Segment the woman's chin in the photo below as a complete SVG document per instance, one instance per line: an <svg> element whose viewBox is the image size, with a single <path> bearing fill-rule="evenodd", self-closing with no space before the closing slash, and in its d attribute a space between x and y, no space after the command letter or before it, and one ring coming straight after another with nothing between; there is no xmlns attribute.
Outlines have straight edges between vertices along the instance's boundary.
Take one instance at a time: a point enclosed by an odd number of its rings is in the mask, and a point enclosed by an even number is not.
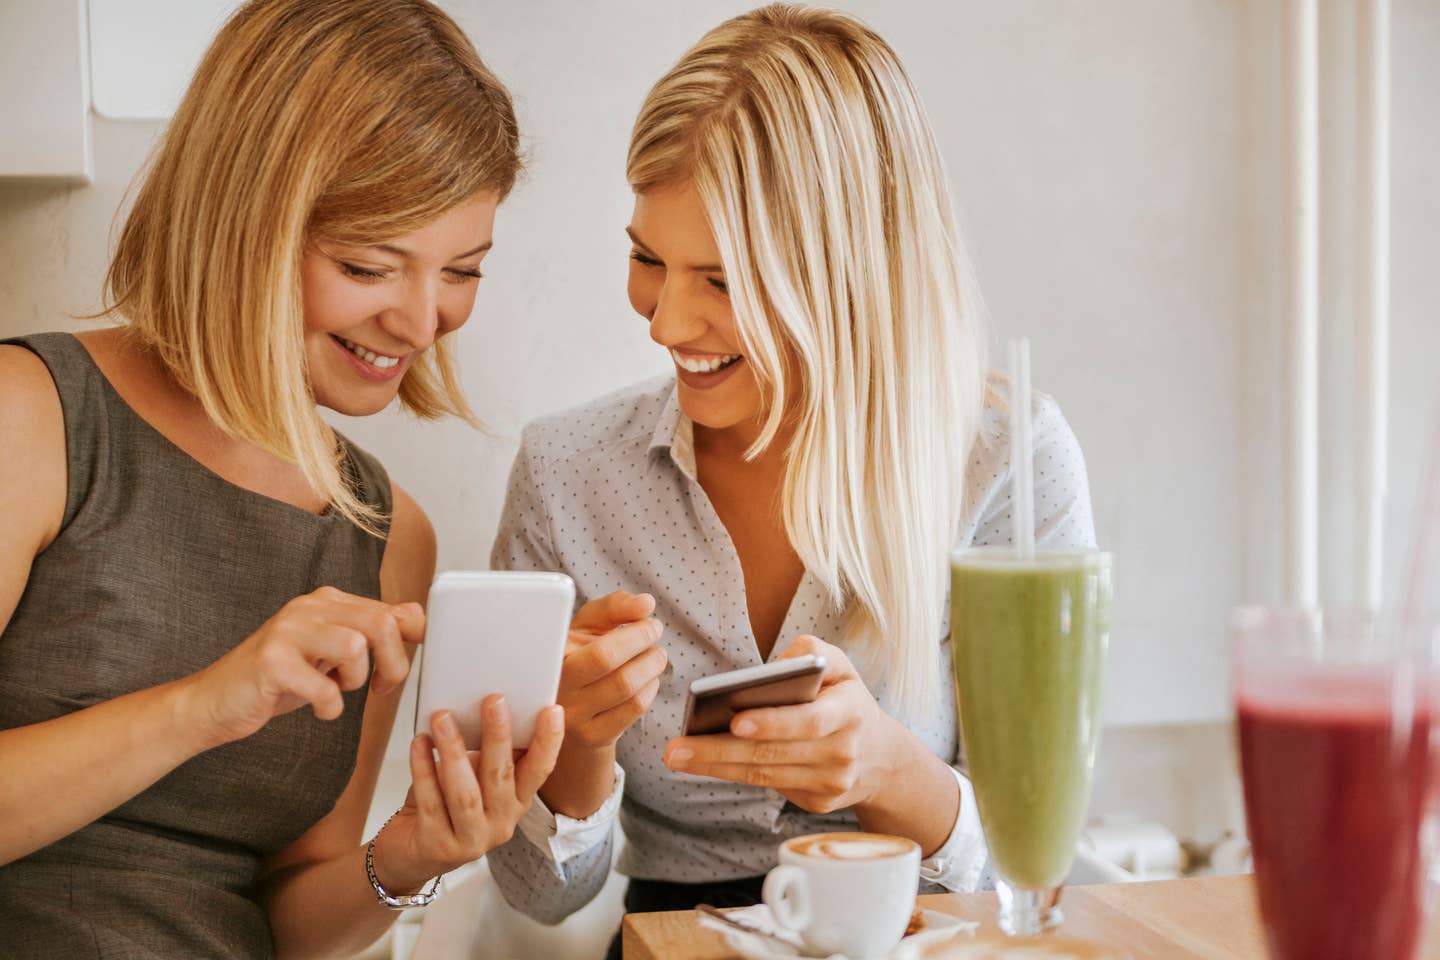
<svg viewBox="0 0 1440 960"><path fill-rule="evenodd" d="M695 425L710 430L723 431L745 424L753 424L757 418L757 414L752 408L735 408L727 409L719 405L701 402L686 402L682 392L681 409Z"/></svg>
<svg viewBox="0 0 1440 960"><path fill-rule="evenodd" d="M362 396L351 393L334 396L317 392L316 399L317 404L345 416L355 418L372 416L386 409L395 399L397 393L391 392L383 396Z"/></svg>
<svg viewBox="0 0 1440 960"><path fill-rule="evenodd" d="M761 416L761 401L758 389L752 378L731 377L728 381L712 389L698 389L681 379L678 384L678 397L682 411L695 425L712 430L727 430L742 424L753 423Z"/></svg>

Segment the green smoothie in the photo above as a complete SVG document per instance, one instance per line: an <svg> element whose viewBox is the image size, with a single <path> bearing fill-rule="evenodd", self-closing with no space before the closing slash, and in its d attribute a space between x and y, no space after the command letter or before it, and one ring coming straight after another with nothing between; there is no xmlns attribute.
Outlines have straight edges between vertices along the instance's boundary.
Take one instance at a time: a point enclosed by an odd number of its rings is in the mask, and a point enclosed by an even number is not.
<svg viewBox="0 0 1440 960"><path fill-rule="evenodd" d="M958 550L951 559L951 643L964 752L990 851L998 875L1014 888L1044 891L1061 885L1070 869L1088 805L1093 764L1100 734L1102 670L1108 637L1111 588L1110 555L1098 553L1039 553L1023 562L1011 550Z"/></svg>

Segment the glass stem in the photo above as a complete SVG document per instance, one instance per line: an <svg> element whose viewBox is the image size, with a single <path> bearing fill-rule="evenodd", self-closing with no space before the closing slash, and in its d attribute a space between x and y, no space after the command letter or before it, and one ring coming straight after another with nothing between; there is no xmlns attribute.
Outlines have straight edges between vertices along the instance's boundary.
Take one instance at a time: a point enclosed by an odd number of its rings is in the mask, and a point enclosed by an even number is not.
<svg viewBox="0 0 1440 960"><path fill-rule="evenodd" d="M1002 930L1010 936L1035 936L1052 929L1059 925L1063 918L1059 905L1062 887L1058 886L1047 890L1034 890L1014 888L1002 880L997 882L997 891L1000 901L999 923Z"/></svg>

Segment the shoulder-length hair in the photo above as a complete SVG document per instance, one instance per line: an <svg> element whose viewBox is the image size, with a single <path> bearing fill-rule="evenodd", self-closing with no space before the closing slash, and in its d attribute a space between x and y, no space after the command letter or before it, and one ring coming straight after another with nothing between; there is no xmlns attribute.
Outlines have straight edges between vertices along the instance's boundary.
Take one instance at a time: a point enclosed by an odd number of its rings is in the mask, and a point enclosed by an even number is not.
<svg viewBox="0 0 1440 960"><path fill-rule="evenodd" d="M208 49L157 149L122 230L106 277L105 313L118 316L138 339L154 349L176 380L199 399L210 418L226 431L299 466L312 486L341 514L373 532L379 520L352 490L341 468L338 440L316 410L304 353L301 263L307 244L316 239L369 245L412 231L479 193L508 194L521 170L518 129L510 96L454 21L425 0L251 0L229 19ZM403 406L425 419L451 414L475 420L461 392L448 345L441 341L407 372L398 392Z"/></svg>

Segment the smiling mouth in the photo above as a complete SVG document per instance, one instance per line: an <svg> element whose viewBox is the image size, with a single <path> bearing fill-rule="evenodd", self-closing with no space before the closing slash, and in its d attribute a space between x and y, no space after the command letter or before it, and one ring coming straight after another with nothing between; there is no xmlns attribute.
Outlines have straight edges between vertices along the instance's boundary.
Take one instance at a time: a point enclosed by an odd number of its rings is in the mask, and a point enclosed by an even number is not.
<svg viewBox="0 0 1440 960"><path fill-rule="evenodd" d="M671 353L673 361L682 369L692 373L701 374L716 373L731 366L743 358L743 355L718 355L703 357L686 356L672 348Z"/></svg>
<svg viewBox="0 0 1440 960"><path fill-rule="evenodd" d="M365 362L379 369L387 369L392 368L402 361L400 357L378 354L360 345L332 333L332 336L339 344Z"/></svg>

